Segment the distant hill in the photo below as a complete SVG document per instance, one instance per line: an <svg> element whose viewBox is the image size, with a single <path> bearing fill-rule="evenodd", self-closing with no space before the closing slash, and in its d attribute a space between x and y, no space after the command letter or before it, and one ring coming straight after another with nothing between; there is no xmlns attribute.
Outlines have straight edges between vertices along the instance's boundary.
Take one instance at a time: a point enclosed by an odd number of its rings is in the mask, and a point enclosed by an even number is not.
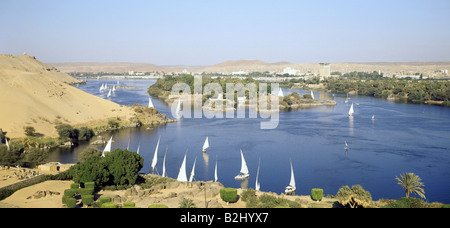
<svg viewBox="0 0 450 228"><path fill-rule="evenodd" d="M309 72L318 74L319 68L319 63L297 63L283 62L267 63L260 60L231 60L210 66L160 66L148 63L50 63L48 64L55 67L63 72L104 72L121 73L130 71L141 72L149 72L162 71L167 73L174 72L181 72L185 69L189 72L210 72L231 74L233 72L241 71L248 72L262 72L266 71L273 72L282 73L286 67L290 67L304 73ZM450 61L442 62L401 62L357 63L331 63L331 72L337 71L342 73L346 73L354 71L362 71L366 72L381 71L388 74L397 73L401 73L432 72L446 69L450 70Z"/></svg>
<svg viewBox="0 0 450 228"><path fill-rule="evenodd" d="M4 131L8 131L7 136L12 138L24 136L23 126L33 126L37 132L47 136L56 137L57 133L54 127L57 123L68 123L72 125L83 124L92 121L99 121L107 118L118 117L128 118L132 116L131 108L121 106L115 103L90 94L76 88L67 83L76 83L80 81L64 73L60 72L55 68L39 62L35 57L26 55L12 56L14 55L0 55L0 127Z"/></svg>

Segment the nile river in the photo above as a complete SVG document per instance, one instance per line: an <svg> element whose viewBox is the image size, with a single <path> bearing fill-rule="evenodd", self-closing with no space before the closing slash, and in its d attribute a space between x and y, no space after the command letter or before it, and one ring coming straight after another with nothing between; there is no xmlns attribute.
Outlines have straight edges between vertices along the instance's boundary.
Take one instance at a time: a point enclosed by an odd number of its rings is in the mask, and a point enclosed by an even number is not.
<svg viewBox="0 0 450 228"><path fill-rule="evenodd" d="M335 99L337 106L326 106L280 113L280 121L277 129L267 130L260 130L261 119L180 118L178 122L151 129L127 129L105 134L106 139L112 134L114 141L111 149L120 148L125 149L130 141L130 150L135 151L140 143L140 153L144 158L143 174L149 172L157 141L161 138L158 155L157 171L162 172L162 160L167 150L166 165L168 176L176 178L184 156L187 150L187 173L188 179L194 162L196 158L195 180L213 180L215 163L217 158L219 181L227 187L245 187L254 188L259 159L261 159L259 178L262 191L283 193L290 180L290 159L293 165L298 195L309 195L312 188L323 188L325 194L335 195L341 186L359 184L371 193L373 199L405 197L404 190L394 178L405 172L413 172L422 179L427 200L450 203L450 109L437 106L403 104L370 97L352 96L349 103L345 103L346 96L314 92L316 99ZM157 80L120 80L120 85L138 87L134 89L118 89L110 99L118 104L131 105L135 103L148 104L147 88ZM50 160L65 163L75 163L78 159L78 154L90 144L83 144L76 148L59 150L50 154ZM102 83L117 84L116 80L89 80L86 85L79 85L80 89L106 99L106 92L100 94L99 89ZM238 181L234 179L241 167L240 149L242 149L250 174L248 181ZM168 118L173 118L168 105L153 97L153 103L160 113L167 114ZM352 101L355 105L355 116L353 121L349 120L347 114ZM209 139L210 147L205 154L201 148L207 135ZM310 93L302 90L284 90L285 94L295 91L300 93ZM349 143L349 151L344 150L344 141Z"/></svg>

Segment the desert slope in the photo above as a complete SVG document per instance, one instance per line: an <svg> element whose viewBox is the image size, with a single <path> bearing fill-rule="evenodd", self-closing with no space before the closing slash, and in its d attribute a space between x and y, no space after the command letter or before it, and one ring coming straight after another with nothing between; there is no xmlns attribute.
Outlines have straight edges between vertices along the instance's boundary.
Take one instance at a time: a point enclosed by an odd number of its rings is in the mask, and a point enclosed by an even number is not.
<svg viewBox="0 0 450 228"><path fill-rule="evenodd" d="M23 126L33 126L38 133L53 137L58 136L54 127L56 122L68 123L74 125L100 120L113 117L130 118L133 113L130 108L121 106L117 104L92 95L78 89L68 84L80 82L72 77L40 62L31 56L25 55L18 56L6 55L0 55L0 127L4 131L8 131L7 136L13 138L24 136Z"/></svg>

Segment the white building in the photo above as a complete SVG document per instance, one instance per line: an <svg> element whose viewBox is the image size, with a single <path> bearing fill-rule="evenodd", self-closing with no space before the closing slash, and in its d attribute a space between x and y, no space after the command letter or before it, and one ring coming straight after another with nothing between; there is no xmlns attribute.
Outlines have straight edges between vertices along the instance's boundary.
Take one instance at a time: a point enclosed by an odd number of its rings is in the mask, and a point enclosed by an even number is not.
<svg viewBox="0 0 450 228"><path fill-rule="evenodd" d="M232 72L232 75L243 75L248 74L246 72L242 71L238 71L236 72Z"/></svg>
<svg viewBox="0 0 450 228"><path fill-rule="evenodd" d="M295 75L297 74L297 70L291 68L291 67L287 67L283 69L283 74Z"/></svg>

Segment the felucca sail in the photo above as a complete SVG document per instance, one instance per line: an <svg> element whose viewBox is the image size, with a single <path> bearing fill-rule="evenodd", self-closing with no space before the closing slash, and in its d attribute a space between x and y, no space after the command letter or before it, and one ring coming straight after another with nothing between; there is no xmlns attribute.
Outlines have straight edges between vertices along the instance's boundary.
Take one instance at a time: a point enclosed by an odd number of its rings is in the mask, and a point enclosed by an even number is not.
<svg viewBox="0 0 450 228"><path fill-rule="evenodd" d="M245 161L245 158L244 158L242 150L240 150L241 154L241 167L240 174L239 174L234 178L237 179L243 179L249 177L249 173L247 165Z"/></svg>
<svg viewBox="0 0 450 228"><path fill-rule="evenodd" d="M166 171L165 164L167 152L167 147L166 150L163 161L163 162L162 177L166 177L167 176Z"/></svg>
<svg viewBox="0 0 450 228"><path fill-rule="evenodd" d="M152 172L154 173L156 169L154 168L156 168L157 160L157 155L160 141L160 137L159 137L155 151L154 156L152 160L151 169L152 167Z"/></svg>
<svg viewBox="0 0 450 228"><path fill-rule="evenodd" d="M261 190L260 189L259 177L258 179L259 175L260 161L262 159L259 159L258 167L257 172L255 186L255 190L257 191Z"/></svg>
<svg viewBox="0 0 450 228"><path fill-rule="evenodd" d="M312 91L310 91L312 99L314 100L315 99L314 95Z"/></svg>
<svg viewBox="0 0 450 228"><path fill-rule="evenodd" d="M194 178L195 172L195 170L196 158L195 158L192 170L190 175L189 182L192 182Z"/></svg>
<svg viewBox="0 0 450 228"><path fill-rule="evenodd" d="M213 181L217 182L218 181L217 168L217 156L216 158L215 171L214 176L215 174L215 180Z"/></svg>
<svg viewBox="0 0 450 228"><path fill-rule="evenodd" d="M209 148L209 143L208 136L207 136L202 149L203 152L206 152L206 149Z"/></svg>
<svg viewBox="0 0 450 228"><path fill-rule="evenodd" d="M354 112L353 106L353 102L349 110L348 114L349 116L353 116Z"/></svg>
<svg viewBox="0 0 450 228"><path fill-rule="evenodd" d="M292 163L290 160L291 170L291 177L289 185L286 188L285 193L291 193L295 191L296 189L295 179L293 169Z"/></svg>
<svg viewBox="0 0 450 228"><path fill-rule="evenodd" d="M154 106L152 102L151 97L149 97L149 100L148 107L154 108Z"/></svg>
<svg viewBox="0 0 450 228"><path fill-rule="evenodd" d="M102 157L106 156L105 155L105 152L109 152L111 151L112 139L112 135L111 138L109 140L102 153Z"/></svg>
<svg viewBox="0 0 450 228"><path fill-rule="evenodd" d="M187 180L186 169L186 156L187 152L184 157L183 161L178 174L177 179L178 181L185 182L189 180Z"/></svg>

